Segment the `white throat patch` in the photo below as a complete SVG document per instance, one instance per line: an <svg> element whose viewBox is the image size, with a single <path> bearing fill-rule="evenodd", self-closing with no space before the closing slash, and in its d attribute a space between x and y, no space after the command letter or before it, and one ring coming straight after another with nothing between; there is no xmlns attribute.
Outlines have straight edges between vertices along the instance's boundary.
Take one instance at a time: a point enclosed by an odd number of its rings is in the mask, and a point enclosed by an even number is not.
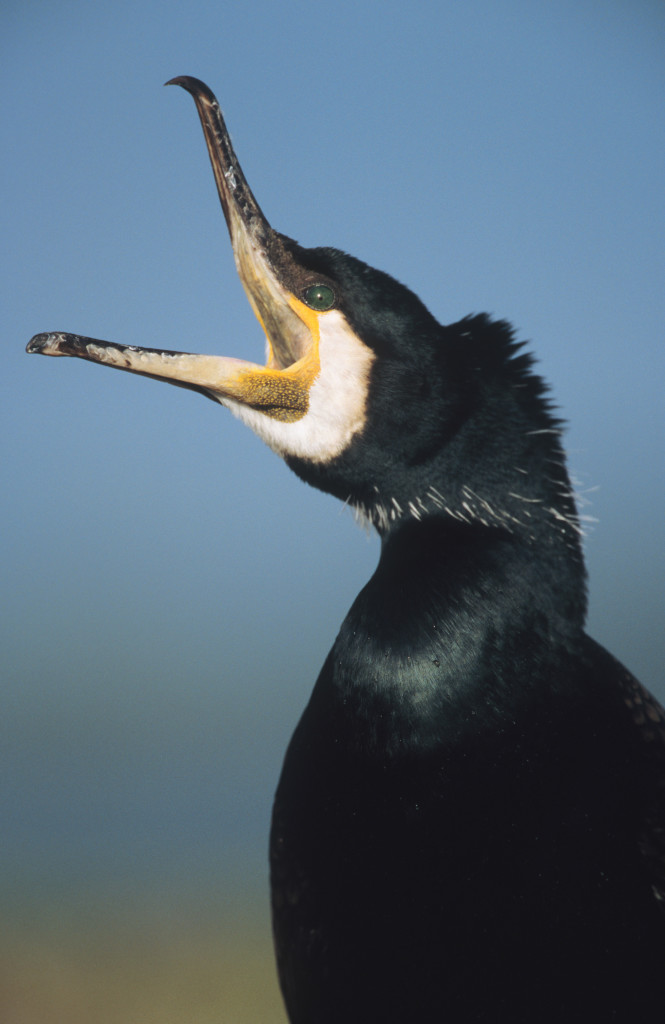
<svg viewBox="0 0 665 1024"><path fill-rule="evenodd" d="M226 397L219 400L247 425L280 456L296 456L312 462L325 463L336 457L347 448L355 434L363 429L365 422L370 368L375 358L374 353L354 334L344 316L336 309L318 316L320 332L319 345L320 369L309 390L309 408L303 417L293 422L284 422L273 418L260 411Z"/></svg>

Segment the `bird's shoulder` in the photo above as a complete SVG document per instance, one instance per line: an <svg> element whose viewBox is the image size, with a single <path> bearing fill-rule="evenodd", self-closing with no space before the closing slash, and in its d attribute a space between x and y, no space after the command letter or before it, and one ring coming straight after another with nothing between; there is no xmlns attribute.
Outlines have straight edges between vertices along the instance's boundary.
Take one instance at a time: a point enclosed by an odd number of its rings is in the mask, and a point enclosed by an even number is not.
<svg viewBox="0 0 665 1024"><path fill-rule="evenodd" d="M647 688L640 683L625 666L593 639L586 637L585 656L601 686L606 700L613 703L625 737L625 747L632 761L626 768L636 780L636 800L638 812L638 842L645 870L661 913L665 916L665 709Z"/></svg>

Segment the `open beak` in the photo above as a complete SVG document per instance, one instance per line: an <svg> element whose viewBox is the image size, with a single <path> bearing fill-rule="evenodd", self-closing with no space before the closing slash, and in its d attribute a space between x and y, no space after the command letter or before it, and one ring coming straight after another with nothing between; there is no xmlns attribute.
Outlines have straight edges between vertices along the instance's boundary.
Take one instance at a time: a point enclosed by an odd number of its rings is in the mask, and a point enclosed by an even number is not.
<svg viewBox="0 0 665 1024"><path fill-rule="evenodd" d="M53 356L74 356L165 381L200 392L222 404L250 406L276 419L290 421L299 419L307 413L310 387L319 372L318 315L297 297L302 273L293 256L295 245L270 227L249 187L236 157L216 98L202 82L192 77L179 77L166 84L178 84L192 94L200 118L239 274L253 309L267 336L267 361L265 366L231 358L121 345L71 334L54 332L35 335L27 346L27 352Z"/></svg>

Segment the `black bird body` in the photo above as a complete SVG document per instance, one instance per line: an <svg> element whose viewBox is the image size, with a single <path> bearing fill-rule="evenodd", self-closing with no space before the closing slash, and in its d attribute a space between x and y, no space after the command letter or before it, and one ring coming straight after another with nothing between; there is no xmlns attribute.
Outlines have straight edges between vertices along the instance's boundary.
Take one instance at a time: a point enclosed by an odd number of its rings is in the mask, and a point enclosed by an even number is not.
<svg viewBox="0 0 665 1024"><path fill-rule="evenodd" d="M413 401L432 411L432 390L443 396L429 428L402 397L395 412L407 422L393 429L389 415L374 415L374 404L386 407L395 372L382 377L387 351L370 385L368 429L328 473L362 488L373 447L397 454L381 481L381 499L364 506L384 537L379 566L344 621L287 754L275 804L271 845L274 927L279 968L291 1022L503 1021L658 1021L665 1018L665 918L653 892L659 877L639 844L654 816L665 822L665 719L652 700L639 727L630 707L641 688L624 669L584 633L585 581L577 524L556 422L528 357L518 355L507 326L477 316L447 328L430 325L431 362L421 356ZM399 330L411 321L397 318L392 337L382 334L393 360L404 366L413 337ZM412 513L391 520L389 494ZM425 340L422 323L415 346L422 355ZM295 463L294 468L310 479L312 468Z"/></svg>
<svg viewBox="0 0 665 1024"><path fill-rule="evenodd" d="M581 631L576 638L544 636L542 608L528 604L529 586L506 622L506 595L529 558L510 541L487 545L479 558L474 528L436 523L405 527L386 543L378 569L348 615L289 748L275 802L271 846L274 927L279 968L291 1022L431 1021L580 1022L661 1020L665 1003L663 918L654 896L651 871L638 840L658 799L652 753L663 759L636 730L625 701L630 683L626 672ZM473 616L473 602L484 594L483 614Z"/></svg>
<svg viewBox="0 0 665 1024"><path fill-rule="evenodd" d="M555 419L543 384L506 324L478 315L444 328L408 288L335 249L306 249L270 228L243 177L214 96L195 78L174 80L194 95L241 277L267 337L267 366L216 357L124 346L68 334L36 335L27 350L52 355L74 355L197 390L233 410L306 481L350 503L382 536L379 565L343 623L287 752L275 800L271 838L273 922L280 980L291 1024L606 1024L662 1024L665 1019L665 716L657 703L624 668L584 633L586 594L579 525Z"/></svg>

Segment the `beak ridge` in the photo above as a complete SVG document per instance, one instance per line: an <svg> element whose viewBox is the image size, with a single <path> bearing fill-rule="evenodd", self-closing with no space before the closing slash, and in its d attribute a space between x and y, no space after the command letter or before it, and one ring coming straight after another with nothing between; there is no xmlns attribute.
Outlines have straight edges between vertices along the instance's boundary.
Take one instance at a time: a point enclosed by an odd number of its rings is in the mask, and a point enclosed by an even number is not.
<svg viewBox="0 0 665 1024"><path fill-rule="evenodd" d="M192 95L199 115L219 195L234 249L236 245L236 234L240 226L258 244L266 245L273 231L258 204L246 180L232 145L217 99L209 88L198 79L188 76L179 76L168 81L165 85L178 85Z"/></svg>

